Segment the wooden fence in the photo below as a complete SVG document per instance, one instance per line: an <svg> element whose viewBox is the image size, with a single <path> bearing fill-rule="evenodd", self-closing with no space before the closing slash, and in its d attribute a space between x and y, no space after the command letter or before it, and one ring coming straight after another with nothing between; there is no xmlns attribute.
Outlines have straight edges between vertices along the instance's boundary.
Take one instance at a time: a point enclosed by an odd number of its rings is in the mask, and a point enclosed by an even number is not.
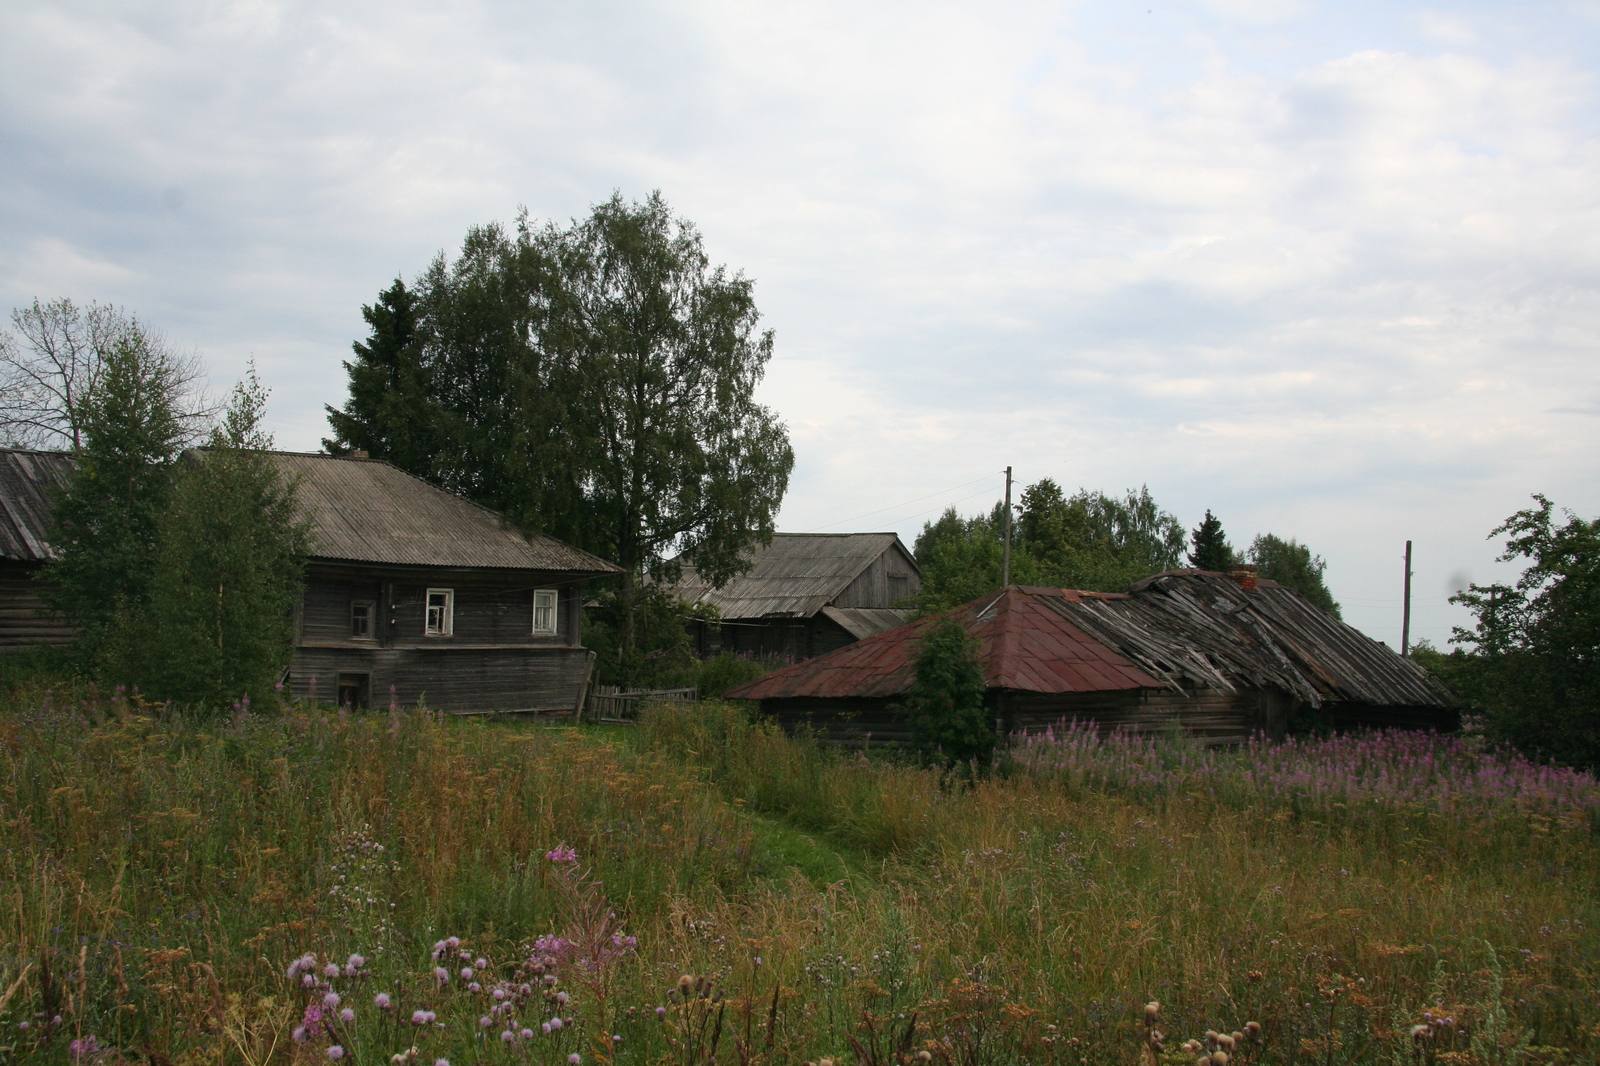
<svg viewBox="0 0 1600 1066"><path fill-rule="evenodd" d="M617 723L631 723L636 722L639 708L645 703L655 701L698 702L698 692L696 687L651 690L637 689L624 689L619 686L597 684L592 686L579 717L586 717L595 721Z"/></svg>

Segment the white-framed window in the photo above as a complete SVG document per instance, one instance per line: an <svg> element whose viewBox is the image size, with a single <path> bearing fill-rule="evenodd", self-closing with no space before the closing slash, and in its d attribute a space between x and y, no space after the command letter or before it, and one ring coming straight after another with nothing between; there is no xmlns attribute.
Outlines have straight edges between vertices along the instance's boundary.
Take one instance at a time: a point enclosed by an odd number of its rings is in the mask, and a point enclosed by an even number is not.
<svg viewBox="0 0 1600 1066"><path fill-rule="evenodd" d="M555 635L558 630L558 591L553 589L540 589L533 592L533 625L532 632L537 635Z"/></svg>
<svg viewBox="0 0 1600 1066"><path fill-rule="evenodd" d="M375 604L370 601L353 601L351 605L350 622L350 637L357 639L371 639L373 635L373 620L375 612Z"/></svg>
<svg viewBox="0 0 1600 1066"><path fill-rule="evenodd" d="M429 636L450 636L453 631L453 589L429 588L426 592L426 610L425 633Z"/></svg>

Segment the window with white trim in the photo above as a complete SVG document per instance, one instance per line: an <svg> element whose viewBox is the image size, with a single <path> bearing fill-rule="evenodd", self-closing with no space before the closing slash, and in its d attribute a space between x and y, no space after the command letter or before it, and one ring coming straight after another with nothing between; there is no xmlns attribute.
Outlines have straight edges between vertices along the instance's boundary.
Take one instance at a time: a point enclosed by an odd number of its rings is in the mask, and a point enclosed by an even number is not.
<svg viewBox="0 0 1600 1066"><path fill-rule="evenodd" d="M425 632L427 636L450 636L453 631L453 589L429 588L426 593L426 613Z"/></svg>
<svg viewBox="0 0 1600 1066"><path fill-rule="evenodd" d="M553 589L540 589L533 592L533 625L532 632L536 635L555 635L558 631L558 591Z"/></svg>

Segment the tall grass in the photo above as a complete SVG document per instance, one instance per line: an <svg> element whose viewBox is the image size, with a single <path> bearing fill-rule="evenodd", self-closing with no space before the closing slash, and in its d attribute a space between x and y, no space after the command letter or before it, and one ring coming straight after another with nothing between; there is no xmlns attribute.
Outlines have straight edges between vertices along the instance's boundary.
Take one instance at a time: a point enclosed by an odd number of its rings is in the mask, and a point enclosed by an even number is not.
<svg viewBox="0 0 1600 1066"><path fill-rule="evenodd" d="M335 1046L344 1061L558 1062L796 1063L825 1057L880 1066L925 1060L956 1064L1196 1061L1181 1039L1261 1022L1265 1043L1237 1045L1236 1062L1591 1062L1598 1052L1596 785L1434 738L1373 738L1226 752L1070 730L1016 748L1004 774L964 786L926 770L828 750L722 704L654 709L631 734L437 718L423 711L357 716L294 709L208 722L156 717L122 701L86 699L0 714L0 1057L8 1061L326 1062ZM784 865L796 836L839 856L836 873L810 878ZM1143 1017L1153 998L1166 1042L1149 1045Z"/></svg>

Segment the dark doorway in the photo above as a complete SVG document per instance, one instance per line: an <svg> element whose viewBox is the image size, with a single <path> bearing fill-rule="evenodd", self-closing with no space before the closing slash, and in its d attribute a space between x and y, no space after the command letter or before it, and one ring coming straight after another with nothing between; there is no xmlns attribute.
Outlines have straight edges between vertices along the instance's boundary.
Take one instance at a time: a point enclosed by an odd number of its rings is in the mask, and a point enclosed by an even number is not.
<svg viewBox="0 0 1600 1066"><path fill-rule="evenodd" d="M348 674L340 673L337 679L337 697L339 706L363 710L369 706L370 692L370 674Z"/></svg>

